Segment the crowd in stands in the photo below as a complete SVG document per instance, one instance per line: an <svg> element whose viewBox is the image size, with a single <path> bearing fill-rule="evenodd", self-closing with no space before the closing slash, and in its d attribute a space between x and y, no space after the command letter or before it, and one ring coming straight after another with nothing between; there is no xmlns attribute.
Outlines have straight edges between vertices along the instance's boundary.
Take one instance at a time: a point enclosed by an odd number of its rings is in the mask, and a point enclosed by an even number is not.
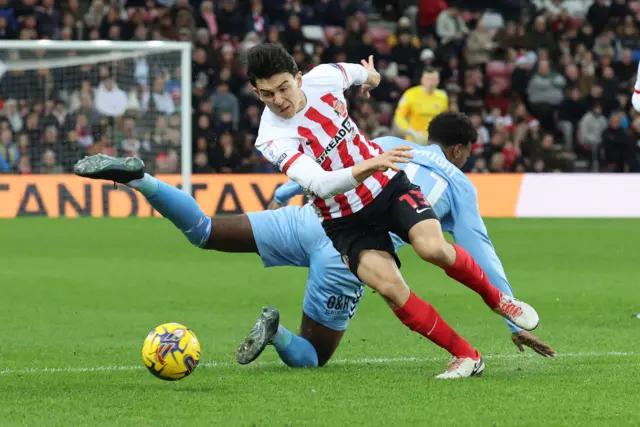
<svg viewBox="0 0 640 427"><path fill-rule="evenodd" d="M262 107L244 76L243 54L262 40L281 44L291 52L303 73L324 62L357 62L372 54L384 79L369 99L358 98L356 90L347 93L351 115L368 138L399 133L396 110L406 89L425 84L424 74L436 75L435 83L446 100L446 109L468 113L480 133L466 172L541 172L595 170L639 172L640 119L631 106L640 49L640 3L623 0L382 0L0 0L0 40L175 40L192 42L192 121L194 173L272 172L273 168L253 149ZM180 170L181 100L179 56L156 55L61 67L18 67L53 55L81 57L85 52L10 51L0 45L0 173L68 173L75 161L87 154L138 155L157 173L172 173Z"/></svg>

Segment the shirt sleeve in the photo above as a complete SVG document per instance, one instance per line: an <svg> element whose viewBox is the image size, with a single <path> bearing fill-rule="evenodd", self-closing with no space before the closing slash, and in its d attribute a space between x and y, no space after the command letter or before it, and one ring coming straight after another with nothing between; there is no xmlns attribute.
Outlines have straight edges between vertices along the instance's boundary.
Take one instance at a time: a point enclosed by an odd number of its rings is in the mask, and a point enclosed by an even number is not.
<svg viewBox="0 0 640 427"><path fill-rule="evenodd" d="M280 205L284 205L288 203L291 199L297 195L303 194L302 188L294 181L290 181L278 187L274 193L273 200Z"/></svg>
<svg viewBox="0 0 640 427"><path fill-rule="evenodd" d="M275 140L257 143L256 147L268 160L299 185L303 190L311 193L323 199L327 199L351 190L361 184L354 178L351 167L334 171L326 171L310 157L304 154L299 150L300 142L293 138L282 138Z"/></svg>
<svg viewBox="0 0 640 427"><path fill-rule="evenodd" d="M502 291L505 295L514 296L501 262L488 235L486 227L480 215L475 188L469 184L469 188L456 198L458 207L453 213L454 222L452 234L456 242L470 254L487 275L491 283ZM522 330L506 319L504 319L513 333Z"/></svg>
<svg viewBox="0 0 640 427"><path fill-rule="evenodd" d="M359 64L347 63L333 63L331 64L325 64L315 67L311 72L323 77L319 77L318 83L324 86L332 87L336 85L336 82L340 82L340 87L342 91L346 90L352 86L359 86L363 84L367 81L369 74L366 68ZM322 80L329 80L323 84Z"/></svg>

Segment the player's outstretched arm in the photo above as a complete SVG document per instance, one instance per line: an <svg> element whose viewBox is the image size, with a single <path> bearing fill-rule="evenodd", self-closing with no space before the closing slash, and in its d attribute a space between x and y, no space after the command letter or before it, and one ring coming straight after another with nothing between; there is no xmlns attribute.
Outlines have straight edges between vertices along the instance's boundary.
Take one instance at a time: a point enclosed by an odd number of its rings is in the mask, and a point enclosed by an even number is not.
<svg viewBox="0 0 640 427"><path fill-rule="evenodd" d="M336 84L332 82L342 81L341 89L343 91L353 86L360 86L360 90L364 97L368 98L370 90L378 86L381 80L381 76L375 68L372 55L370 55L367 60L362 60L360 64L348 63L325 64L317 67L317 71L322 73L326 72L331 79L327 81L328 85Z"/></svg>
<svg viewBox="0 0 640 427"><path fill-rule="evenodd" d="M258 141L255 146L267 159L301 187L304 191L309 192L321 198L326 199L344 193L353 189L377 171L385 171L389 169L400 170L396 163L408 163L412 156L410 147L406 146L397 147L378 156L367 160L351 167L334 171L326 171L311 158L299 151L300 140L289 138L282 138L277 140L265 141Z"/></svg>

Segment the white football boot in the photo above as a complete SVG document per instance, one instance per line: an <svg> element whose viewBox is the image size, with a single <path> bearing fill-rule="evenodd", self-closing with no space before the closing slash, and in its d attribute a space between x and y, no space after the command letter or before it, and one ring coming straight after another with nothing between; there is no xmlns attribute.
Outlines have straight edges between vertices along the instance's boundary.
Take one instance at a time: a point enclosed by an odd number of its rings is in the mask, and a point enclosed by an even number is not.
<svg viewBox="0 0 640 427"><path fill-rule="evenodd" d="M455 379L482 376L485 366L482 357L476 360L469 358L453 357L451 358L446 371L434 378L439 379Z"/></svg>
<svg viewBox="0 0 640 427"><path fill-rule="evenodd" d="M521 329L528 331L534 330L539 325L539 316L533 307L526 303L509 296L505 294L501 293L501 298L499 306L494 311L503 317L509 320Z"/></svg>

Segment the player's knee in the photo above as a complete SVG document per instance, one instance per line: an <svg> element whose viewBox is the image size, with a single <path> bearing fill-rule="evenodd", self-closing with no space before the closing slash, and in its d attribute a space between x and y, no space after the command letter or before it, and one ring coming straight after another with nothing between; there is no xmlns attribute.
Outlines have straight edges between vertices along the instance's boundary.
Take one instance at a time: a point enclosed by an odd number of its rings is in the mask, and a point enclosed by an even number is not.
<svg viewBox="0 0 640 427"><path fill-rule="evenodd" d="M449 265L450 251L448 246L451 246L440 236L436 236L432 237L426 237L417 239L411 243L415 251L423 260L441 267L445 267Z"/></svg>
<svg viewBox="0 0 640 427"><path fill-rule="evenodd" d="M385 299L394 303L403 300L405 295L408 291L408 287L406 283L400 278L389 278L385 281L383 281L371 287L379 294Z"/></svg>
<svg viewBox="0 0 640 427"><path fill-rule="evenodd" d="M202 249L206 249L206 246L211 234L212 221L210 217L203 215L197 224L189 229L183 231L183 233L192 245Z"/></svg>

